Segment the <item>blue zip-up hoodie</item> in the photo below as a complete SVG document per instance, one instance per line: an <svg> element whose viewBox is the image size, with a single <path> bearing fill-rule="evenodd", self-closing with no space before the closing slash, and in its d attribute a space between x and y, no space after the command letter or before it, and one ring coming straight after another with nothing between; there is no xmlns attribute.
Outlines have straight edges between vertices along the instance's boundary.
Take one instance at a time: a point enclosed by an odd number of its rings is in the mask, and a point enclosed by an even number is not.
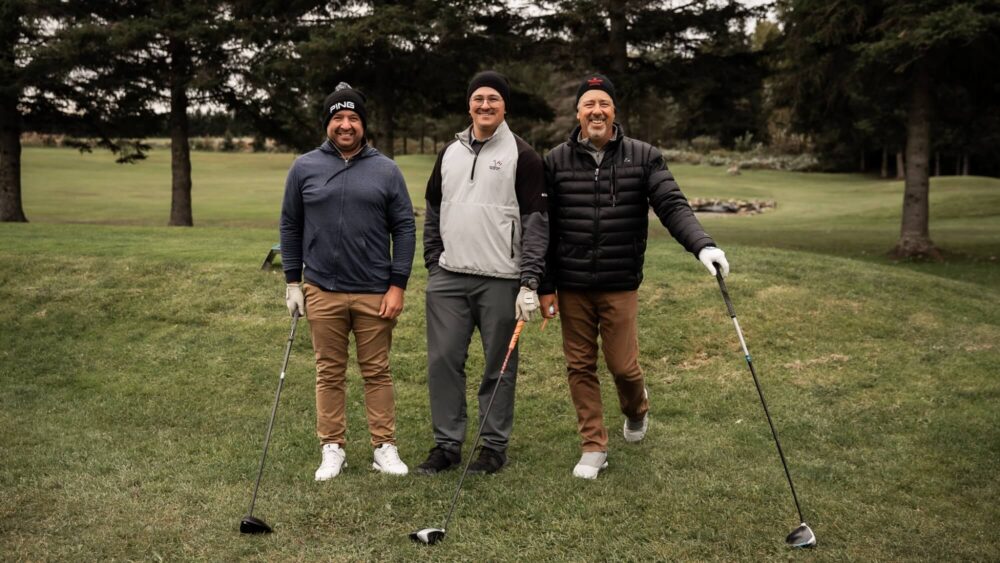
<svg viewBox="0 0 1000 563"><path fill-rule="evenodd" d="M328 291L363 293L385 293L391 284L405 289L411 270L415 247L415 225L413 209L403 177L396 163L368 145L346 162L328 139L319 148L297 157L287 176L280 222L280 238L283 269L288 283L300 281L304 273L305 280Z"/></svg>

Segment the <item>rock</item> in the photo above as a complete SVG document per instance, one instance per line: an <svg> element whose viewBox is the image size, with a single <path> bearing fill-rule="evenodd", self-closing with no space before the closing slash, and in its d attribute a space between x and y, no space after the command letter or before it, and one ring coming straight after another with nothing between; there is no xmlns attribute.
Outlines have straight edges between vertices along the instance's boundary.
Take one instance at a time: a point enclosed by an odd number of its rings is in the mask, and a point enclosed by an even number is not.
<svg viewBox="0 0 1000 563"><path fill-rule="evenodd" d="M746 215L751 215L763 212L776 207L776 203L771 200L760 201L758 200L748 200L696 198L691 198L689 203L693 210L699 212L724 213Z"/></svg>

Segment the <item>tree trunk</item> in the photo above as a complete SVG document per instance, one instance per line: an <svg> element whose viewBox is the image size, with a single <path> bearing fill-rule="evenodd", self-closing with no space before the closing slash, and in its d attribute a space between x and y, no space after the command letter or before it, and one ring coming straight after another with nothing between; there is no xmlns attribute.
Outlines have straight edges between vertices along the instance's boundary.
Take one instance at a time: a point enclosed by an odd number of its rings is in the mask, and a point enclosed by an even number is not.
<svg viewBox="0 0 1000 563"><path fill-rule="evenodd" d="M21 154L20 131L20 116L17 110L17 99L10 96L3 96L0 100L0 222L28 222L23 210L21 191Z"/></svg>
<svg viewBox="0 0 1000 563"><path fill-rule="evenodd" d="M15 48L21 36L21 13L23 9L22 2L3 3L3 21L0 21L0 49L0 222L27 222L23 209L21 191L21 116L18 109L18 100L21 94L21 89L16 80L16 63Z"/></svg>
<svg viewBox="0 0 1000 563"><path fill-rule="evenodd" d="M968 153L964 153L963 156L962 172L962 176L966 176L970 175L970 156Z"/></svg>
<svg viewBox="0 0 1000 563"><path fill-rule="evenodd" d="M171 141L171 158L172 190L169 226L193 226L191 163L190 158L187 87L189 76L188 69L190 62L190 55L187 47L181 40L171 39L169 47L171 59L170 68L170 89L171 93L169 123L169 129Z"/></svg>
<svg viewBox="0 0 1000 563"><path fill-rule="evenodd" d="M880 173L881 178L886 179L888 178L888 151L884 146L882 150L881 169L881 175Z"/></svg>
<svg viewBox="0 0 1000 563"><path fill-rule="evenodd" d="M935 169L934 176L937 177L941 175L940 152L941 151L935 151Z"/></svg>
<svg viewBox="0 0 1000 563"><path fill-rule="evenodd" d="M612 76L609 77L613 83L621 84L625 88L616 88L617 99L615 106L616 118L624 127L627 134L630 130L628 101L629 95L627 56L627 0L608 0L608 10L610 21L609 50L611 65Z"/></svg>
<svg viewBox="0 0 1000 563"><path fill-rule="evenodd" d="M929 238L929 182L928 171L930 144L930 113L931 99L930 76L926 67L921 61L915 65L907 117L906 172L900 239L891 253L898 258L930 258L936 260L942 259L940 252Z"/></svg>
<svg viewBox="0 0 1000 563"><path fill-rule="evenodd" d="M421 119L420 133L419 154L425 154L425 145L426 125L426 121L423 119Z"/></svg>
<svg viewBox="0 0 1000 563"><path fill-rule="evenodd" d="M903 151L897 151L896 156L896 179L905 179L905 162L904 155Z"/></svg>
<svg viewBox="0 0 1000 563"><path fill-rule="evenodd" d="M866 170L866 157L864 149L862 149L860 153L860 161L859 165L860 167L860 172L863 174Z"/></svg>
<svg viewBox="0 0 1000 563"><path fill-rule="evenodd" d="M380 104L378 117L380 140L378 147L381 152L390 158L394 158L395 154L394 149L395 136L394 125L394 112L392 109L392 104Z"/></svg>

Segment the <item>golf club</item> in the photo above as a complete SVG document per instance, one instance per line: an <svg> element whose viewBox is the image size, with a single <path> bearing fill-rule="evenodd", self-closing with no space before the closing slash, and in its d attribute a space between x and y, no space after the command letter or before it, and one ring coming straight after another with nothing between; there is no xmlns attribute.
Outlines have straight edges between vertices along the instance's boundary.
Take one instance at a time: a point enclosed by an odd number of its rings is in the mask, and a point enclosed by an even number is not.
<svg viewBox="0 0 1000 563"><path fill-rule="evenodd" d="M730 316L736 329L744 354L745 359L750 370L776 445L799 517L800 525L786 536L786 543L793 547L811 547L816 545L816 537L812 530L805 522L800 505L775 426L771 418L757 374L753 365L751 356L748 350L721 272L721 267L718 263L714 263L716 270L716 277Z"/></svg>
<svg viewBox="0 0 1000 563"><path fill-rule="evenodd" d="M437 543L445 537L447 527L454 511L464 481L474 456L470 454L453 497L450 509L441 528L425 528L414 532L409 535L410 539L416 542L432 545ZM502 381L511 354L515 348L521 332L525 324L524 320L519 320L516 325L500 370L500 374L491 394L490 400L485 411L481 414L479 428L471 450L474 454L479 442L485 421L491 409L498 389Z"/></svg>
<svg viewBox="0 0 1000 563"><path fill-rule="evenodd" d="M266 522L253 516L254 507L265 463L269 442L271 436L277 408L285 376L286 369L299 318L299 311L295 310L292 317L290 332L286 346L277 389L266 434L258 473L248 514L240 523L240 532L244 534L254 534L271 533L272 529Z"/></svg>

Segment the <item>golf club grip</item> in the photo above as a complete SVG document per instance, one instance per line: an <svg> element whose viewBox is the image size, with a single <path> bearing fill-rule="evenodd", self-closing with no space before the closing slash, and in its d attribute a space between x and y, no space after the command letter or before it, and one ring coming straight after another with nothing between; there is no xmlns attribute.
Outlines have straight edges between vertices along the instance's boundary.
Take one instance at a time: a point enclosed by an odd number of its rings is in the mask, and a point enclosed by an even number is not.
<svg viewBox="0 0 1000 563"><path fill-rule="evenodd" d="M730 298L721 272L721 266L717 263L713 263L716 267L716 277L729 314L731 318L735 318L736 314Z"/></svg>
<svg viewBox="0 0 1000 563"><path fill-rule="evenodd" d="M510 350L514 349L516 345L520 335L526 323L524 320L519 320L516 325L509 344L508 349Z"/></svg>
<svg viewBox="0 0 1000 563"><path fill-rule="evenodd" d="M519 339L521 333L525 324L525 320L518 320L508 346L508 350L502 364L500 372L501 374L505 372L512 352L515 348Z"/></svg>
<svg viewBox="0 0 1000 563"><path fill-rule="evenodd" d="M298 321L300 317L299 311L297 309L292 315L290 333L286 345L280 376L282 379L284 378L292 346L296 333Z"/></svg>

